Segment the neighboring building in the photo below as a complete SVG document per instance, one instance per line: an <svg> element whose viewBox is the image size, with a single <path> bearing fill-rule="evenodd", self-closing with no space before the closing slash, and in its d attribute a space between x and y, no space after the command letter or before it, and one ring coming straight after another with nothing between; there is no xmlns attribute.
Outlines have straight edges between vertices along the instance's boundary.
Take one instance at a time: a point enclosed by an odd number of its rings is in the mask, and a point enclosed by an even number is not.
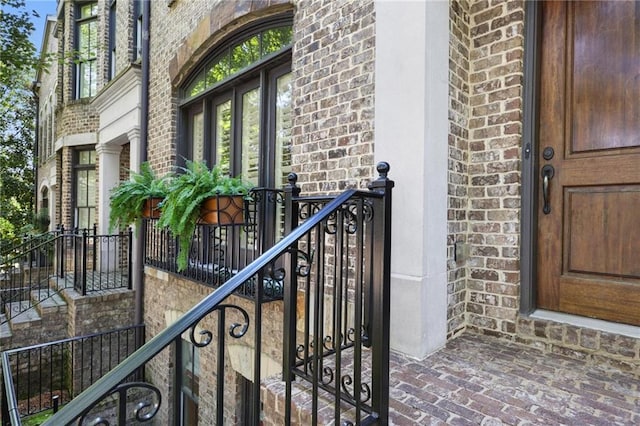
<svg viewBox="0 0 640 426"><path fill-rule="evenodd" d="M375 176L374 163L383 159L391 164L390 178L395 181L393 223L391 325L392 349L421 359L464 331L490 334L574 356L607 357L627 364L640 360L640 269L636 260L640 247L640 227L636 213L640 207L640 56L637 51L637 8L634 2L425 1L417 2L306 0L235 1L175 0L150 2L148 114L141 116L145 79L142 73L142 1L60 2L57 23L47 20L44 47L63 56L77 50L83 61L65 63L40 77L38 205L47 201L54 225L107 228L109 190L145 157L159 174L168 173L185 158L218 163L258 185L281 188L289 171L297 172L303 194L336 193L348 187L362 187ZM211 291L202 284L146 266L144 277L143 317L148 336L155 335ZM171 388L164 359L150 369L151 378ZM185 362L206 377L208 364L193 356ZM274 372L281 361L275 351L265 356ZM185 407L198 407L198 396L189 389ZM237 367L236 390L243 393L243 370Z"/></svg>

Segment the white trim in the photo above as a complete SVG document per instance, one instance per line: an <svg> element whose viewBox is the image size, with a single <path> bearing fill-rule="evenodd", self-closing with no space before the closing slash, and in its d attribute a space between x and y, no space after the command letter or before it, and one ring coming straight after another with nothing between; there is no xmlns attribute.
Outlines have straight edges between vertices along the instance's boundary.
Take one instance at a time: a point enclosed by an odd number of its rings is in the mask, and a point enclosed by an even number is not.
<svg viewBox="0 0 640 426"><path fill-rule="evenodd" d="M640 338L640 327L623 324L574 315L564 313L549 311L538 309L531 314L528 318L564 323L578 327L597 330L609 333L635 338Z"/></svg>
<svg viewBox="0 0 640 426"><path fill-rule="evenodd" d="M67 147L89 145L95 145L97 142L97 137L96 133L82 133L78 134L75 134L64 136L58 139L55 144L55 150L58 151L63 147Z"/></svg>
<svg viewBox="0 0 640 426"><path fill-rule="evenodd" d="M396 182L393 194L391 313L391 347L414 358L422 358L442 347L446 343L447 315L447 214L448 140L449 2L376 1L375 132L375 156L377 161L388 161L391 167L389 177Z"/></svg>

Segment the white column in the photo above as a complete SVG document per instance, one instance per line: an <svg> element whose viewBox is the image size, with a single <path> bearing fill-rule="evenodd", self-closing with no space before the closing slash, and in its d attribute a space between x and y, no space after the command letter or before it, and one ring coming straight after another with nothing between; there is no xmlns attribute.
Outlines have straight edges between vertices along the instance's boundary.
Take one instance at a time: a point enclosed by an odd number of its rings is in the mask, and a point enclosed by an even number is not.
<svg viewBox="0 0 640 426"><path fill-rule="evenodd" d="M98 186L100 184L98 202L98 232L102 235L107 235L109 226L109 214L110 210L109 203L110 191L119 183L120 171L120 154L123 148L119 145L112 145L98 144L96 148L99 164Z"/></svg>
<svg viewBox="0 0 640 426"><path fill-rule="evenodd" d="M447 324L447 274L446 263L447 245L448 100L449 3L444 1L376 1L375 146L376 161L388 161L391 166L389 177L395 181L393 196L391 311L391 348L416 358L422 358L445 344Z"/></svg>

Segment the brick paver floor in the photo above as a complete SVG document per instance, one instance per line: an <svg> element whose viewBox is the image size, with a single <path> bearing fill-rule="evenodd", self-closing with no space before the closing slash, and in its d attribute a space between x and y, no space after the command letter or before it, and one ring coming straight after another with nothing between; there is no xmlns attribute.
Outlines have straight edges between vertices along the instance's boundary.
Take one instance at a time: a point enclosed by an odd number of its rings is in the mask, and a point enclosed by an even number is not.
<svg viewBox="0 0 640 426"><path fill-rule="evenodd" d="M618 369L610 364L594 364L542 351L523 345L488 336L482 336L468 333L450 341L446 347L421 362L392 353L390 375L390 422L395 425L562 425L640 425L640 365L633 370Z"/></svg>

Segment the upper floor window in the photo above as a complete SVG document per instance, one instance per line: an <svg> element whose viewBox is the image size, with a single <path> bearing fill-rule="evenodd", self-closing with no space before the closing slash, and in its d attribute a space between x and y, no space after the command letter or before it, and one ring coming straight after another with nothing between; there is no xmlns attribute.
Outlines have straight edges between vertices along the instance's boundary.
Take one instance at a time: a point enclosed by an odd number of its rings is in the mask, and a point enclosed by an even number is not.
<svg viewBox="0 0 640 426"><path fill-rule="evenodd" d="M143 19L143 9L142 0L134 0L134 39L135 43L134 50L134 56L133 61L136 62L140 60L142 56L142 37L143 27L142 23Z"/></svg>
<svg viewBox="0 0 640 426"><path fill-rule="evenodd" d="M109 80L113 79L116 74L116 45L117 23L117 15L116 0L112 0L110 7L109 14Z"/></svg>
<svg viewBox="0 0 640 426"><path fill-rule="evenodd" d="M97 2L82 2L77 5L76 16L76 45L77 57L76 72L76 98L82 98L94 96L97 90L97 61L98 39L98 25L97 18L98 6Z"/></svg>

